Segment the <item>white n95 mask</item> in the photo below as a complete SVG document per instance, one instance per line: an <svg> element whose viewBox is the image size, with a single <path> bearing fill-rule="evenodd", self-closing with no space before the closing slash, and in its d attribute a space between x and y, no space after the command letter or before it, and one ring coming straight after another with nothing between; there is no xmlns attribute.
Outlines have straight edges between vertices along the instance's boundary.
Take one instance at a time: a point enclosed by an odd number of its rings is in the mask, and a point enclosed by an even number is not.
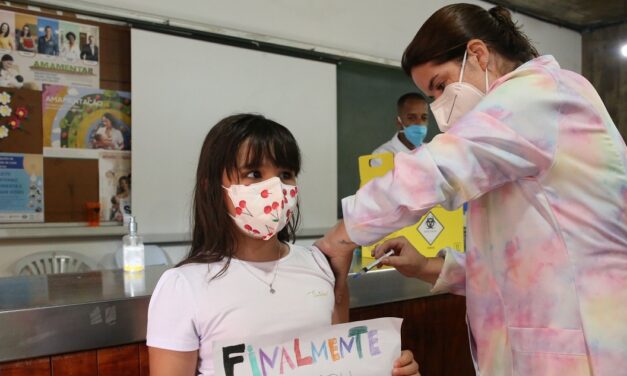
<svg viewBox="0 0 627 376"><path fill-rule="evenodd" d="M429 105L439 128L443 132L448 131L452 125L464 115L470 111L478 104L488 91L488 73L486 68L485 75L485 93L481 91L471 84L462 81L467 57L467 50L464 54L459 81L448 85L444 89L440 97Z"/></svg>
<svg viewBox="0 0 627 376"><path fill-rule="evenodd" d="M224 188L235 207L235 215L231 217L237 226L245 233L253 238L265 240L269 239L284 228L293 214L293 210L297 202L298 187L290 185L283 184L277 176L258 183L247 185L233 185Z"/></svg>

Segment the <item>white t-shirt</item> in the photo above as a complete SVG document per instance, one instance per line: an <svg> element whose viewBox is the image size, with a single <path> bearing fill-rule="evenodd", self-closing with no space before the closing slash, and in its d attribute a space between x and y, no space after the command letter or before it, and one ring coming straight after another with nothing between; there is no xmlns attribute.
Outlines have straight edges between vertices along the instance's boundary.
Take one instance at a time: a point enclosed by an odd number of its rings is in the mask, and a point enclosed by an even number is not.
<svg viewBox="0 0 627 376"><path fill-rule="evenodd" d="M390 140L380 146L371 153L374 154L378 154L388 152L395 154L400 152L404 152L408 153L412 151L404 145L399 138L399 134L397 131Z"/></svg>
<svg viewBox="0 0 627 376"><path fill-rule="evenodd" d="M61 51L60 55L65 58L69 60L78 60L80 57L80 50L78 44L75 43L71 48L69 44L64 46Z"/></svg>
<svg viewBox="0 0 627 376"><path fill-rule="evenodd" d="M330 325L334 306L334 277L326 258L317 248L308 248L290 244L290 252L279 261L277 274L274 282L275 294L271 294L269 286L261 282L258 277L270 283L274 274L275 262L245 262L234 258L224 275L213 280L209 279L220 271L225 262L209 264L189 264L168 270L163 274L153 292L148 311L147 346L177 351L190 351L199 350L198 374L205 376L215 374L212 359L212 342L218 340L244 340L249 337L302 328L310 328Z"/></svg>

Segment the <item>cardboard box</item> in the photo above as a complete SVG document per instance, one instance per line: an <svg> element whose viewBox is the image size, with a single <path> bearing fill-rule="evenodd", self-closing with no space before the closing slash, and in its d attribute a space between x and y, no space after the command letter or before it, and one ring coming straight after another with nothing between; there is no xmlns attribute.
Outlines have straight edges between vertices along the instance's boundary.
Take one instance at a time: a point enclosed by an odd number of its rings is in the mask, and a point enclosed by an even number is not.
<svg viewBox="0 0 627 376"><path fill-rule="evenodd" d="M443 248L448 246L464 253L464 218L462 208L453 211L449 211L441 207L437 206L424 215L418 222L393 233L382 240L370 246L362 246L362 258L366 263L372 261L371 250L385 240L400 236L405 236L418 251L428 257L433 257ZM361 156L359 160L360 186L364 185L373 178L382 176L394 168L394 157L392 153L384 153L382 154Z"/></svg>

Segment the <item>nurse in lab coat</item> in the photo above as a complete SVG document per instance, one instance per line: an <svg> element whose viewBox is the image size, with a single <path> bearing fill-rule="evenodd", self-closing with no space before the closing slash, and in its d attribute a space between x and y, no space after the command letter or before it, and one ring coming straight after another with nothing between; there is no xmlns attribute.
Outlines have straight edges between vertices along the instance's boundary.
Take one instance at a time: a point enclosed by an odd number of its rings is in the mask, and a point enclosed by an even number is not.
<svg viewBox="0 0 627 376"><path fill-rule="evenodd" d="M469 201L466 254L444 248L436 258L423 258L403 239L388 241L376 250L377 257L392 247L397 254L385 260L404 274L434 283L433 291L465 295L472 353L478 375L610 375L627 374L627 147L593 86L581 75L563 69L551 55L540 56L514 23L508 11L500 6L487 10L471 4L453 4L440 9L427 20L403 54L403 68L425 94L436 98L430 106L443 133L411 153L396 154L394 171L362 187L355 195L342 200L344 219L316 243L330 257L338 279L336 286L343 286L354 246L374 243L393 231L413 223L437 204L452 210Z"/></svg>

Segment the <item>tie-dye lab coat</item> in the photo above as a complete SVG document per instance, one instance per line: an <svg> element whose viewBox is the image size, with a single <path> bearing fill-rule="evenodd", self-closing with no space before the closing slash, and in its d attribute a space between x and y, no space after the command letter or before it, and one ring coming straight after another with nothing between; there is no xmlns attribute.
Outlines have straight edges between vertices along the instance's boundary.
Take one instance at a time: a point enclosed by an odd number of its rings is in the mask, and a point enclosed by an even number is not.
<svg viewBox="0 0 627 376"><path fill-rule="evenodd" d="M469 200L466 255L445 249L445 263L434 290L466 295L468 324L471 330L471 349L479 375L627 375L627 148L595 90L582 76L560 68L552 56L542 56L527 63L493 83L488 94L473 111L461 118L449 131L411 153L396 154L394 171L384 177L376 179L343 201L344 221L351 239L360 244L371 244L396 229L414 223L429 209L438 204L453 210Z"/></svg>

